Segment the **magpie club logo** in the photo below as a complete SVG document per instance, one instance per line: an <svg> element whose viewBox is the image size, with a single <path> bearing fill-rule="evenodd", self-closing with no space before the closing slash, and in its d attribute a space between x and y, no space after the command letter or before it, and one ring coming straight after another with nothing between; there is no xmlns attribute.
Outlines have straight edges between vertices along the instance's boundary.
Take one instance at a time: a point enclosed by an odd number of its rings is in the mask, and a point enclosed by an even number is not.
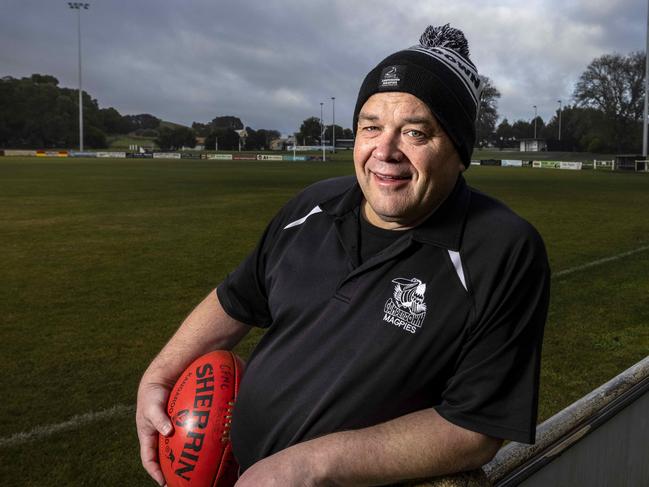
<svg viewBox="0 0 649 487"><path fill-rule="evenodd" d="M391 281L394 285L393 296L385 303L383 321L389 323L413 334L421 327L425 318L427 307L425 301L426 284L419 279L415 278L396 278Z"/></svg>

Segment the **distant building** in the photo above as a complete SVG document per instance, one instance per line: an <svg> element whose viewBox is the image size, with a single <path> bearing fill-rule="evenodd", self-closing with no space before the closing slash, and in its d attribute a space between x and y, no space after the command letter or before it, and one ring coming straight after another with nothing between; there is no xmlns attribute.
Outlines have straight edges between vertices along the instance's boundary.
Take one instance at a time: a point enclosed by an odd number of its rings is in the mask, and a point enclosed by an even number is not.
<svg viewBox="0 0 649 487"><path fill-rule="evenodd" d="M179 149L182 151L186 151L193 150L201 151L205 150L205 137L195 137L195 143L194 147L191 147L183 146Z"/></svg>
<svg viewBox="0 0 649 487"><path fill-rule="evenodd" d="M335 141L336 150L337 149L351 149L354 147L354 143L355 139L351 138L347 139L348 138L342 138L338 139L338 137Z"/></svg>
<svg viewBox="0 0 649 487"><path fill-rule="evenodd" d="M520 152L532 152L547 151L547 143L546 139L536 138L530 138L526 139L519 139L520 145Z"/></svg>
<svg viewBox="0 0 649 487"><path fill-rule="evenodd" d="M287 138L278 138L271 140L269 145L269 149L275 151L285 151L289 145L292 146L294 142L294 137L289 137Z"/></svg>

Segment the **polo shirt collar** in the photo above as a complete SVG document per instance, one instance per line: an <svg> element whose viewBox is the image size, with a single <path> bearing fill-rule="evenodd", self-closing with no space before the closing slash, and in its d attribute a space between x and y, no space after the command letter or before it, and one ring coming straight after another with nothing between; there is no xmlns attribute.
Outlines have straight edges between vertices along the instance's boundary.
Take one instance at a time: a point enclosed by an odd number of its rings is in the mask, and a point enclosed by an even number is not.
<svg viewBox="0 0 649 487"><path fill-rule="evenodd" d="M463 232L470 201L470 191L461 173L452 192L430 217L414 230L414 238L419 241L436 245L446 248L450 250L459 251L461 244Z"/></svg>
<svg viewBox="0 0 649 487"><path fill-rule="evenodd" d="M450 250L459 251L467 213L470 201L470 191L463 176L460 174L453 190L447 198L426 221L414 229L412 233L414 240L443 247ZM357 180L347 191L324 202L319 205L323 212L337 218L353 215L353 210L359 207L363 199L363 195Z"/></svg>

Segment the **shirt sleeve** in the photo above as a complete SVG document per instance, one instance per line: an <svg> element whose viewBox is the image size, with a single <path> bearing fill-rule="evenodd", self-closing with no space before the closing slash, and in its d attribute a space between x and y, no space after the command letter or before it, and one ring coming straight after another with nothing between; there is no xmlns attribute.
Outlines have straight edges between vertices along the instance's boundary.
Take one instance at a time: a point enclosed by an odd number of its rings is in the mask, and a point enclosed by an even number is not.
<svg viewBox="0 0 649 487"><path fill-rule="evenodd" d="M498 438L534 444L538 406L538 392L542 337L548 308L550 275L546 252L540 236L532 229L531 234L522 240L493 274L489 291L484 291L484 304L476 303L476 316L459 355L453 375L449 380L442 395L442 402L436 409L443 418L464 428Z"/></svg>
<svg viewBox="0 0 649 487"><path fill-rule="evenodd" d="M267 257L278 232L281 228L282 217L283 211L280 211L269 224L255 248L240 264L232 273L228 274L222 283L218 286L216 291L220 302L223 308L229 316L247 325L264 328L270 326L272 319L268 304L268 297L265 282L265 276Z"/></svg>

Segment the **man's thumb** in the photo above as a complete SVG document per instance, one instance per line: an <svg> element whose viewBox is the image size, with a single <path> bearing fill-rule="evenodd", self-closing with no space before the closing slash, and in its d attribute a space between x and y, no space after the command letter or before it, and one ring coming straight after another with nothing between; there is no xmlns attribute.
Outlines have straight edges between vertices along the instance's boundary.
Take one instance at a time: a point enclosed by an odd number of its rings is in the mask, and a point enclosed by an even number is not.
<svg viewBox="0 0 649 487"><path fill-rule="evenodd" d="M155 425L156 428L158 432L164 436L167 436L172 432L173 428L171 422L166 418L161 418Z"/></svg>

